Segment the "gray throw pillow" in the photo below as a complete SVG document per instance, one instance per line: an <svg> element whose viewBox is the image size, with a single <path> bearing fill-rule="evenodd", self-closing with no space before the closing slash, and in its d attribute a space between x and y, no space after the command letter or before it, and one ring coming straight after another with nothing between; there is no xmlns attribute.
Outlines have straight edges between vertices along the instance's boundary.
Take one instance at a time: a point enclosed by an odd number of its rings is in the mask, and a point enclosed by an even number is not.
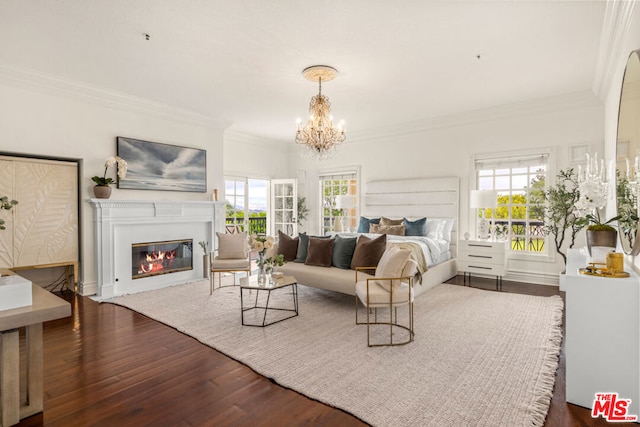
<svg viewBox="0 0 640 427"><path fill-rule="evenodd" d="M338 235L335 238L332 256L332 266L343 269L350 269L350 266L356 245L357 241L357 237L342 237Z"/></svg>
<svg viewBox="0 0 640 427"><path fill-rule="evenodd" d="M379 224L380 222L380 218L370 218L362 217L361 215L359 225L357 231L357 233L369 233L370 231L370 224Z"/></svg>
<svg viewBox="0 0 640 427"><path fill-rule="evenodd" d="M410 236L427 236L427 232L426 227L427 218L425 217L413 221L406 218L403 219L403 223L405 226L405 235Z"/></svg>

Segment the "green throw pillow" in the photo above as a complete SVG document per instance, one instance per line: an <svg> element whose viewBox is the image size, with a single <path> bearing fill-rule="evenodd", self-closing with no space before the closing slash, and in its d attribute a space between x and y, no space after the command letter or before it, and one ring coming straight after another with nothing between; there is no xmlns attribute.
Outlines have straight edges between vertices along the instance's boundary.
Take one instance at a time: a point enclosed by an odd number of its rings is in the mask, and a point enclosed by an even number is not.
<svg viewBox="0 0 640 427"><path fill-rule="evenodd" d="M334 243L332 257L332 266L343 269L350 269L350 266L356 245L357 241L357 237L343 237L336 235Z"/></svg>

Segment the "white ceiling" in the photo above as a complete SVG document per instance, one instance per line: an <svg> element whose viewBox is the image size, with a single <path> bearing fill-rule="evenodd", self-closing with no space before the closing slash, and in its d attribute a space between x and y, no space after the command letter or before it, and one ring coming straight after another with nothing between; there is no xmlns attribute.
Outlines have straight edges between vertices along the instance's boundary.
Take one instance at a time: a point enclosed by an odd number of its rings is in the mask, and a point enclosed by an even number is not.
<svg viewBox="0 0 640 427"><path fill-rule="evenodd" d="M297 118L306 119L309 99L317 92L317 86L301 77L301 69L314 64L329 64L341 71L336 79L323 85L323 92L331 99L335 119L344 119L349 133L512 103L592 89L605 6L605 1L477 1L362 0L0 0L0 66L30 71L147 99L231 122L230 131L292 142Z"/></svg>

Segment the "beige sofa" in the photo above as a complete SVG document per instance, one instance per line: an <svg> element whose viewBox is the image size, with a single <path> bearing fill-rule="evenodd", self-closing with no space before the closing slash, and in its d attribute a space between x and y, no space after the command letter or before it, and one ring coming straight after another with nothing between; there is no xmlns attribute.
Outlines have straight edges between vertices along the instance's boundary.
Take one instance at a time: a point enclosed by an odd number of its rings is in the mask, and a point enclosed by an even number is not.
<svg viewBox="0 0 640 427"><path fill-rule="evenodd" d="M290 275L294 276L299 284L328 290L350 295L355 295L355 270L348 270L335 267L322 267L307 265L303 263L288 262L278 269L286 275ZM456 269L455 260L451 261L435 267L424 273L422 277L422 283L414 282L414 290L415 296L419 296L435 285L439 284L456 275ZM358 279L363 280L370 276L358 271Z"/></svg>
<svg viewBox="0 0 640 427"><path fill-rule="evenodd" d="M277 269L286 275L290 275L294 276L299 284L315 287L351 295L355 295L355 270L348 270L335 267L323 267L308 265L302 263L288 262ZM372 276L359 272L358 279L362 279Z"/></svg>
<svg viewBox="0 0 640 427"><path fill-rule="evenodd" d="M286 275L294 276L299 284L333 291L355 296L355 270L350 270L333 267L323 267L308 265L291 261L278 268L279 271ZM421 284L416 281L414 284L414 292L417 297L435 285L443 282L449 278L456 275L456 271L455 262L452 261L433 268L423 274ZM277 254L277 245L267 253L267 257ZM371 276L362 272L358 272L358 279L361 280Z"/></svg>

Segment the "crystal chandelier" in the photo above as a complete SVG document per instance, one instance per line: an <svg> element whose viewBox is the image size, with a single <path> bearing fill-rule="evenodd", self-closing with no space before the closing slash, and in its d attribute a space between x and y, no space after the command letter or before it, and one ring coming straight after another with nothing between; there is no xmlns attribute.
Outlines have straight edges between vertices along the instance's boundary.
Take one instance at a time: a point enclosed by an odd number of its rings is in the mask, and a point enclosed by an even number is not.
<svg viewBox="0 0 640 427"><path fill-rule="evenodd" d="M319 93L311 99L309 106L310 117L306 125L301 128L301 121L298 120L296 136L295 141L300 145L301 153L304 157L320 159L321 160L330 158L334 154L338 147L346 138L345 132L342 121L337 127L333 125L331 113L331 105L328 98L321 93L322 83L332 80L337 75L338 71L333 67L321 65L316 65L304 69L302 73L307 80L313 81L317 81L319 85Z"/></svg>

